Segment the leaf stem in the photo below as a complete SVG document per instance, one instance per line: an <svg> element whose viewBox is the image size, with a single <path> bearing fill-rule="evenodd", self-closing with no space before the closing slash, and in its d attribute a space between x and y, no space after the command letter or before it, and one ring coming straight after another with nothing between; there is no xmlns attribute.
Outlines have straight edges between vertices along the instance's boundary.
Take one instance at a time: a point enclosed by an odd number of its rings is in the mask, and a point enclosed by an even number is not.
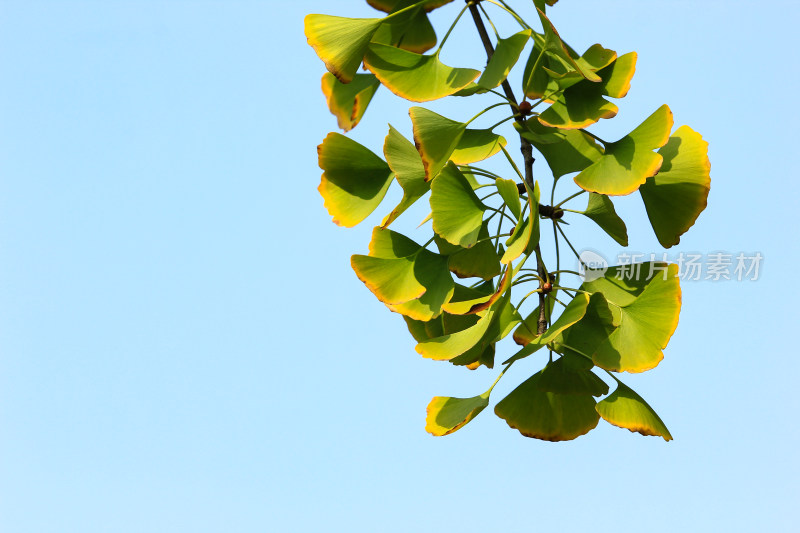
<svg viewBox="0 0 800 533"><path fill-rule="evenodd" d="M517 166L513 159L506 149L505 147L501 146L501 149L511 165L518 175L520 179L525 180L525 178L520 170Z"/></svg>
<svg viewBox="0 0 800 533"><path fill-rule="evenodd" d="M492 105L484 109L465 123L465 126L467 126L482 115L492 109L506 104L505 102L501 102Z"/></svg>
<svg viewBox="0 0 800 533"><path fill-rule="evenodd" d="M557 204L553 206L554 209L559 207L564 204L570 200L579 196L583 194L588 191L582 190L568 197Z"/></svg>
<svg viewBox="0 0 800 533"><path fill-rule="evenodd" d="M439 46L433 55L439 55L442 49L442 48L460 19L469 6L465 6L459 13L441 41Z"/></svg>

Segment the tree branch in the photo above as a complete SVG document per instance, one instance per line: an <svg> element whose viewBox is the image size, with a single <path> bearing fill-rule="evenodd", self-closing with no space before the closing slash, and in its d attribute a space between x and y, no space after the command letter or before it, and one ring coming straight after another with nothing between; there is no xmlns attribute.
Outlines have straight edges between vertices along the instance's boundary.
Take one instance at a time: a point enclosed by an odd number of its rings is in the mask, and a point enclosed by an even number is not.
<svg viewBox="0 0 800 533"><path fill-rule="evenodd" d="M465 0L487 54L487 61L491 59L494 53L494 48L482 19L475 0ZM534 159L531 143L520 135L521 151L523 156L525 172L525 180L532 190L534 188L533 169ZM510 102L516 121L521 125L525 125L525 119L519 112L519 107L515 96L508 80L504 80L502 84L503 91ZM545 310L546 294L540 291L539 296L539 306L540 310L537 327L537 335L543 334L547 328L547 319ZM537 243L535 250L538 267L538 273L541 279L540 284L548 280L547 272L541 257L540 249Z"/></svg>

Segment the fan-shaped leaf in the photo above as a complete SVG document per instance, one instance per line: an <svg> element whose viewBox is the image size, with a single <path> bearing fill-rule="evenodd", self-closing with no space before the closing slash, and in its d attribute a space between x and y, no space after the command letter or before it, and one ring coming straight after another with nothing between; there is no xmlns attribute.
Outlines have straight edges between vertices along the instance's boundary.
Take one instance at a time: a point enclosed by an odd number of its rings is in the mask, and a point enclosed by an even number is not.
<svg viewBox="0 0 800 533"><path fill-rule="evenodd" d="M600 417L595 409L596 402L591 394L563 394L546 391L547 383L551 378L539 372L521 384L495 406L495 413L507 422L509 426L518 430L525 436L550 441L560 441L571 440L589 432L596 427Z"/></svg>
<svg viewBox="0 0 800 533"><path fill-rule="evenodd" d="M453 433L468 423L488 406L490 390L480 395L471 398L433 397L427 408L426 431L435 436L443 436Z"/></svg>
<svg viewBox="0 0 800 533"><path fill-rule="evenodd" d="M456 147L450 156L450 160L457 165L464 165L484 160L498 153L507 143L506 139L500 135L494 134L490 129L466 129L460 138Z"/></svg>
<svg viewBox="0 0 800 533"><path fill-rule="evenodd" d="M563 356L548 364L542 372L542 379L539 384L541 390L562 394L586 394L594 396L602 396L608 393L609 389L608 385L590 370L594 367L590 361L575 353L567 351Z"/></svg>
<svg viewBox="0 0 800 533"><path fill-rule="evenodd" d="M470 310L476 306L488 302L494 293L494 289L490 289L489 291L483 290L481 286L477 288L470 288L456 283L454 294L448 303L443 306L444 311L451 314L458 315L463 315L468 314Z"/></svg>
<svg viewBox="0 0 800 533"><path fill-rule="evenodd" d="M466 124L454 121L421 107L413 107L408 110L413 126L413 135L416 147L421 156L428 182L434 178L445 165L456 148L466 129Z"/></svg>
<svg viewBox="0 0 800 533"><path fill-rule="evenodd" d="M414 145L390 125L390 129L384 144L384 155L391 170L396 174L398 182L403 190L403 199L383 221L382 226L387 227L406 210L429 191L430 185L425 179L425 172L420 155Z"/></svg>
<svg viewBox="0 0 800 533"><path fill-rule="evenodd" d="M451 162L438 174L431 184L431 195L430 202L433 218L433 228L436 233L451 243L466 248L471 247L477 242L482 223L485 207L473 190L471 186L455 165Z"/></svg>
<svg viewBox="0 0 800 533"><path fill-rule="evenodd" d="M416 351L426 358L437 360L450 360L471 350L481 353L484 349L490 345L499 332L496 329L496 319L499 313L508 301L509 297L505 296L493 304L475 325L459 332L448 334L419 343L415 347Z"/></svg>
<svg viewBox="0 0 800 533"><path fill-rule="evenodd" d="M352 266L358 276L373 293L392 310L417 320L427 321L441 314L443 305L449 301L454 291L454 284L447 267L447 258L422 248L417 243L398 233L387 229L375 228L370 246L370 256L354 255L351 260Z"/></svg>
<svg viewBox="0 0 800 533"><path fill-rule="evenodd" d="M465 248L451 244L437 235L433 236L441 254L448 256L448 265L451 271L456 274L459 278L478 277L489 280L500 274L501 270L500 258L489 237L488 225L484 222L478 235L478 243L469 248Z"/></svg>
<svg viewBox="0 0 800 533"><path fill-rule="evenodd" d="M355 226L373 212L383 199L393 178L393 173L387 164L371 151L358 143L338 133L330 133L318 148L319 166L324 171L318 189L324 200L324 205L337 225L349 227Z"/></svg>
<svg viewBox="0 0 800 533"><path fill-rule="evenodd" d="M680 243L680 236L692 226L701 212L705 209L710 186L710 164L707 154L708 143L697 133L687 126L682 126L670 138L666 145L657 152L665 159L657 176L648 178L639 189L652 226L661 245L667 248Z"/></svg>
<svg viewBox="0 0 800 533"><path fill-rule="evenodd" d="M672 440L672 436L663 422L653 409L634 391L625 385L618 381L618 387L611 395L598 403L596 407L597 412L607 421L616 426L628 429L632 432L637 432L643 435L660 436L666 441Z"/></svg>
<svg viewBox="0 0 800 533"><path fill-rule="evenodd" d="M627 229L623 220L617 215L612 202L607 196L594 193L590 193L589 201L586 210L581 213L591 219L619 244L624 247L628 247L628 240Z"/></svg>
<svg viewBox="0 0 800 533"><path fill-rule="evenodd" d="M495 50L477 84L482 88L487 89L492 89L500 85L506 78L518 60L520 55L531 35L532 30L528 29L517 33L508 38L499 40Z"/></svg>
<svg viewBox="0 0 800 533"><path fill-rule="evenodd" d="M305 32L308 42L325 64L327 69L343 83L350 83L357 71L367 50L370 41L384 19L348 18L317 14L311 14L306 16L304 20Z"/></svg>
<svg viewBox="0 0 800 533"><path fill-rule="evenodd" d="M395 47L377 43L371 43L368 48L365 58L365 65L387 88L400 97L417 102L435 100L452 94L465 87L481 73L473 69L449 67L441 62L438 54L422 55Z"/></svg>
<svg viewBox="0 0 800 533"><path fill-rule="evenodd" d="M326 98L329 109L337 118L338 126L345 131L350 131L360 122L372 97L381 83L372 74L356 74L350 84L343 84L330 73L326 72L322 78L322 90Z"/></svg>
<svg viewBox="0 0 800 533"><path fill-rule="evenodd" d="M600 159L603 155L603 150L593 138L583 131L577 130L560 130L545 126L535 120L527 120L525 130L515 123L522 136L531 142L536 149L544 156L555 178L574 172L581 171Z"/></svg>
<svg viewBox="0 0 800 533"><path fill-rule="evenodd" d="M607 96L615 98L621 98L625 96L630 86L630 81L635 71L636 53L633 52L620 57L610 65L598 71L597 75L603 79L600 83L580 81L565 89L552 105L537 118L543 125L565 129L577 129L584 128L601 120L614 117L618 111L618 107L602 97Z"/></svg>
<svg viewBox="0 0 800 533"><path fill-rule="evenodd" d="M673 122L672 113L665 104L657 110L641 124L629 134L618 141L607 145L603 156L576 176L574 180L576 184L587 191L610 195L626 195L634 191L650 177L656 174L661 166L663 160L662 156L651 151L664 145L667 141Z"/></svg>

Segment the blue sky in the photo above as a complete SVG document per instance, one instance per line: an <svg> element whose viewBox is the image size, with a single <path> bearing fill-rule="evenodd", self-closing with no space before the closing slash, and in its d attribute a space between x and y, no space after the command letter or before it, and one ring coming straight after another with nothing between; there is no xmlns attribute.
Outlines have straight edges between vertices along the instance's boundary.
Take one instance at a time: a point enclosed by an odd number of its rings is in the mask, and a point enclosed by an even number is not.
<svg viewBox="0 0 800 533"><path fill-rule="evenodd" d="M586 437L558 445L523 438L488 410L457 434L437 439L423 432L425 407L433 395L469 396L484 391L496 372L468 371L418 357L401 319L377 302L350 270L349 255L364 252L376 215L350 231L332 225L319 197L316 146L336 125L318 88L324 67L304 41L301 18L308 13L373 16L364 1L0 1L0 422L0 530L11 532L510 531L555 528L559 531L795 531L799 469L795 345L798 198L794 191L797 111L796 2L563 1L549 11L562 36L580 51L597 41L620 52L639 52L637 74L617 118L594 129L603 138L621 137L663 103L710 142L712 189L707 210L674 252L761 252L765 259L758 282L685 282L681 323L657 370L625 379L656 408L676 440L644 438L602 423ZM352 137L379 153L389 123L409 134L408 104L382 89ZM457 27L442 56L447 63L481 68L485 61L467 17ZM637 197L617 202L631 232L631 250L659 252ZM592 227L576 223L573 230L580 244L616 255L619 246ZM497 400L542 364L532 359L510 371L494 392ZM475 114L461 102L441 101L426 106L455 119ZM440 36L459 9L455 2L433 14ZM397 226L412 229L425 214L420 207ZM516 30L499 12L496 18L507 35ZM548 183L547 167L537 162L537 177ZM529 12L530 1L511 2Z"/></svg>

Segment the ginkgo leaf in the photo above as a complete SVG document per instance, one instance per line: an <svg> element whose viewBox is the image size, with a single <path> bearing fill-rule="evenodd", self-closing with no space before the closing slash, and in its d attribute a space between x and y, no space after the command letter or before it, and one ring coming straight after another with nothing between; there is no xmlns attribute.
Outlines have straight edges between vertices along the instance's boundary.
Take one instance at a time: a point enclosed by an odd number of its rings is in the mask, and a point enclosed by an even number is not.
<svg viewBox="0 0 800 533"><path fill-rule="evenodd" d="M618 141L606 145L604 155L573 178L576 184L587 191L610 195L627 195L634 191L650 177L654 176L659 170L663 160L662 156L652 151L666 144L673 123L672 114L668 107L664 104L633 131Z"/></svg>
<svg viewBox="0 0 800 533"><path fill-rule="evenodd" d="M485 160L499 152L507 143L506 139L488 129L465 129L456 146L450 156L450 160L457 165L464 165Z"/></svg>
<svg viewBox="0 0 800 533"><path fill-rule="evenodd" d="M324 205L337 225L348 227L355 226L373 212L383 199L393 178L392 170L382 159L360 144L338 133L330 133L318 148L319 166L324 171L318 189L324 200Z"/></svg>
<svg viewBox="0 0 800 533"><path fill-rule="evenodd" d="M542 372L542 378L538 386L544 391L562 394L588 394L594 396L602 396L608 394L609 388L607 384L590 370L594 367L592 362L573 352L566 351L564 355L547 365Z"/></svg>
<svg viewBox="0 0 800 533"><path fill-rule="evenodd" d="M600 159L603 155L603 150L593 138L583 131L577 130L560 130L545 126L535 120L528 120L524 129L515 123L514 125L525 139L529 140L536 149L543 155L555 178L571 173L581 171Z"/></svg>
<svg viewBox="0 0 800 533"><path fill-rule="evenodd" d="M469 248L465 248L451 244L437 235L433 236L440 253L447 256L449 269L460 278L477 277L489 280L500 274L501 270L500 258L491 241L487 224L484 222L478 234L478 243Z"/></svg>
<svg viewBox="0 0 800 533"><path fill-rule="evenodd" d="M568 63L584 78L592 82L597 82L602 81L600 77L590 69L576 62L562 41L558 33L552 23L542 10L537 8L545 33L544 49L564 61Z"/></svg>
<svg viewBox="0 0 800 533"><path fill-rule="evenodd" d="M700 213L706 208L710 185L710 164L707 153L708 143L697 133L687 126L681 126L670 138L666 145L657 152L663 157L664 161L658 174L647 179L639 189L652 226L661 245L668 248L679 243L681 237L695 222Z"/></svg>
<svg viewBox="0 0 800 533"><path fill-rule="evenodd" d="M521 218L522 214L519 191L516 183L512 180L508 180L501 178L497 178L495 182L499 193L501 197L517 221Z"/></svg>
<svg viewBox="0 0 800 533"><path fill-rule="evenodd" d="M450 300L443 307L444 311L451 314L458 315L466 315L473 308L477 305L487 302L494 295L494 290L486 291L480 288L470 288L456 283L454 293Z"/></svg>
<svg viewBox="0 0 800 533"><path fill-rule="evenodd" d="M618 385L616 390L609 396L601 401L596 406L597 412L607 421L615 426L628 429L632 432L637 432L643 435L660 436L666 441L672 440L672 436L664 423L652 408L634 391L617 380Z"/></svg>
<svg viewBox="0 0 800 533"><path fill-rule="evenodd" d="M428 340L417 344L415 348L423 357L435 360L450 360L470 350L474 350L480 353L491 344L498 332L491 327L496 324L496 317L510 297L505 296L493 304L484 315L480 318L476 324L464 330Z"/></svg>
<svg viewBox="0 0 800 533"><path fill-rule="evenodd" d="M466 123L457 122L421 107L411 107L409 111L413 127L413 134L416 147L420 154L428 181L434 178L450 159L459 166L483 160L499 152L506 143L506 139L485 129L467 129Z"/></svg>
<svg viewBox="0 0 800 533"><path fill-rule="evenodd" d="M513 233L506 242L506 250L501 259L501 263L505 264L509 264L523 254L528 248L532 248L538 243L539 237L539 224L538 215L539 197L540 195L538 182L536 181L533 192L526 182L525 185L528 197L527 202L527 207L528 217L523 221L516 225Z"/></svg>
<svg viewBox="0 0 800 533"><path fill-rule="evenodd" d="M422 55L395 47L372 42L369 46L364 59L365 65L387 88L400 97L417 102L435 100L452 94L465 87L481 73L477 70L466 68L454 68L446 65L440 61L438 53L430 55Z"/></svg>
<svg viewBox="0 0 800 533"><path fill-rule="evenodd" d="M518 60L521 53L532 34L532 30L528 29L519 32L507 38L498 40L496 48L477 84L480 87L488 90L499 86L506 78Z"/></svg>
<svg viewBox="0 0 800 533"><path fill-rule="evenodd" d="M588 204L582 214L591 219L619 244L624 247L628 247L628 238L626 225L622 219L617 215L612 202L607 196L594 193L590 193Z"/></svg>
<svg viewBox="0 0 800 533"><path fill-rule="evenodd" d="M309 43L326 66L327 70L335 76L343 83L350 83L362 62L368 46L375 33L383 22L383 19L369 18L349 18L318 14L310 14L305 17L304 22L305 34Z"/></svg>
<svg viewBox="0 0 800 533"><path fill-rule="evenodd" d="M436 43L437 39L435 31L426 13L433 8L418 6L395 16L380 27L373 38L373 42L395 46L417 53L423 53L433 47ZM409 7L416 3L412 0L400 0L393 2L368 2L373 7L387 13L392 13Z"/></svg>
<svg viewBox="0 0 800 533"><path fill-rule="evenodd" d="M403 197L400 202L382 222L382 227L387 227L398 217L430 190L430 185L425 179L425 173L421 157L415 146L394 128L390 124L390 129L384 144L384 155L391 170L395 173L398 182L403 190Z"/></svg>
<svg viewBox="0 0 800 533"><path fill-rule="evenodd" d="M368 256L354 255L351 259L351 264L357 275L376 296L392 310L417 320L427 321L441 314L443 305L452 297L454 290L454 283L447 267L447 258L424 249L410 239L396 232L379 227L374 229Z"/></svg>
<svg viewBox="0 0 800 533"><path fill-rule="evenodd" d="M338 126L345 131L350 131L359 123L365 112L367 107L380 83L372 74L356 74L350 84L340 83L337 78L327 71L322 78L322 91L326 98L329 109L337 118Z"/></svg>
<svg viewBox="0 0 800 533"><path fill-rule="evenodd" d="M597 72L602 79L599 83L595 83L583 80L578 80L572 85L568 87L556 99L551 106L539 115L538 119L543 125L565 129L578 129L587 127L597 122L601 119L607 119L616 116L619 107L603 97L623 98L629 90L631 80L635 71L636 53L632 52L617 58L614 62Z"/></svg>
<svg viewBox="0 0 800 533"><path fill-rule="evenodd" d="M655 367L663 358L663 351L677 326L680 311L681 299L677 265L671 264L666 271L666 279L662 276L655 276L633 303L619 308L620 315L618 327L597 348L592 357L596 365L610 371L642 372Z"/></svg>
<svg viewBox="0 0 800 533"><path fill-rule="evenodd" d="M452 162L447 164L431 183L431 193L430 202L433 218L433 228L436 234L453 244L466 248L473 246L477 241L482 225L483 217L486 206L479 199L466 179Z"/></svg>
<svg viewBox="0 0 800 533"><path fill-rule="evenodd" d="M453 433L468 423L488 406L490 390L480 395L469 398L458 398L437 396L432 399L427 408L426 425L425 430L435 436L443 436Z"/></svg>
<svg viewBox="0 0 800 533"><path fill-rule="evenodd" d="M466 129L466 124L454 121L421 107L413 107L408 110L413 126L413 135L416 147L421 156L428 182L434 178L445 165L456 148Z"/></svg>
<svg viewBox="0 0 800 533"><path fill-rule="evenodd" d="M596 402L591 394L563 394L546 391L547 382L551 377L540 371L521 384L495 406L496 415L505 420L510 427L518 430L522 435L548 441L561 441L572 440L587 433L596 427L600 417L595 409Z"/></svg>

